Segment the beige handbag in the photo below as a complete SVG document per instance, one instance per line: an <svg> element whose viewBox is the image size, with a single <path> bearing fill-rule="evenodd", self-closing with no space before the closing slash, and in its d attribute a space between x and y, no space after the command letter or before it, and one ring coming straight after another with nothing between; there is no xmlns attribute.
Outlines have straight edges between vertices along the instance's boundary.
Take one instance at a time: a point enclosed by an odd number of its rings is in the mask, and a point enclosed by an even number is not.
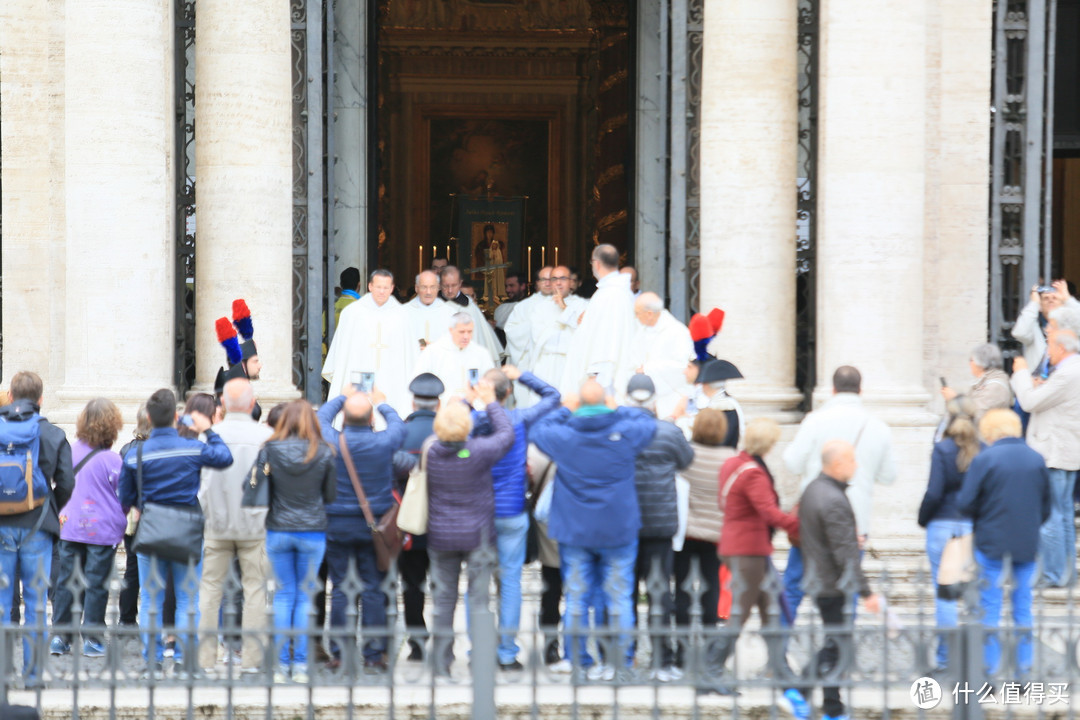
<svg viewBox="0 0 1080 720"><path fill-rule="evenodd" d="M973 533L966 534L952 537L947 541L942 553L937 576L937 593L939 598L951 600L959 599L968 585L975 580L977 569L973 549Z"/></svg>
<svg viewBox="0 0 1080 720"><path fill-rule="evenodd" d="M413 535L423 535L427 532L429 508L428 494L427 461L428 453L434 441L430 439L424 443L421 449L419 462L410 473L409 479L403 496L397 518L398 529Z"/></svg>

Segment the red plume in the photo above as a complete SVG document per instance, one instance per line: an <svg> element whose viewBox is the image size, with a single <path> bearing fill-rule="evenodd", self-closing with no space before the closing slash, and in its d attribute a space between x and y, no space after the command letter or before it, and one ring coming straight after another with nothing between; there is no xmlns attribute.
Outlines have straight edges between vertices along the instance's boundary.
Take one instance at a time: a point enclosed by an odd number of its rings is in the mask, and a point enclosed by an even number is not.
<svg viewBox="0 0 1080 720"><path fill-rule="evenodd" d="M712 338L714 334L711 324L706 316L699 314L694 314L691 319L688 327L693 341L696 341L708 338Z"/></svg>
<svg viewBox="0 0 1080 720"><path fill-rule="evenodd" d="M725 316L725 312L718 308L713 308L708 314L708 319L713 329L713 333L717 334L721 331Z"/></svg>

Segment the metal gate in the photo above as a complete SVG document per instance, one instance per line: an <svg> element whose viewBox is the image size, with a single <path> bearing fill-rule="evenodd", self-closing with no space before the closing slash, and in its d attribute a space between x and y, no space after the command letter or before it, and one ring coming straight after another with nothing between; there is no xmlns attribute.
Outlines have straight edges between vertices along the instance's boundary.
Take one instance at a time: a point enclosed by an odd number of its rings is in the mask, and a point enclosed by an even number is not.
<svg viewBox="0 0 1080 720"><path fill-rule="evenodd" d="M994 41L991 121L990 276L989 330L991 341L1002 345L1008 357L1018 353L1021 345L1011 337L1012 326L1032 286L1041 279L1050 282L1051 207L1054 49L1056 0L996 0L994 11Z"/></svg>

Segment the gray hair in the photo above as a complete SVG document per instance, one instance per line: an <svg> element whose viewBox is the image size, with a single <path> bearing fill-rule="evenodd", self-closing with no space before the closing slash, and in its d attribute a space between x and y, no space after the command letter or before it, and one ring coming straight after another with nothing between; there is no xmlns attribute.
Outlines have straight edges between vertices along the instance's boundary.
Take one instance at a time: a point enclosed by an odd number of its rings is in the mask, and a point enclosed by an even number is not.
<svg viewBox="0 0 1080 720"><path fill-rule="evenodd" d="M449 327L452 329L459 325L466 324L474 324L473 318L467 312L456 312L451 317Z"/></svg>
<svg viewBox="0 0 1080 720"><path fill-rule="evenodd" d="M232 413L245 413L249 411L254 400L254 391L250 382L243 378L234 378L225 383L222 396L222 400L226 411Z"/></svg>
<svg viewBox="0 0 1080 720"><path fill-rule="evenodd" d="M985 343L975 347L971 354L971 359L976 365L984 370L997 369L1003 369L1003 358L1001 350L996 344L990 343Z"/></svg>
<svg viewBox="0 0 1080 720"><path fill-rule="evenodd" d="M664 300L654 293L648 292L643 294L638 298L638 302L643 310L653 313L661 313L664 309Z"/></svg>
<svg viewBox="0 0 1080 720"><path fill-rule="evenodd" d="M1049 317L1054 320L1059 328L1071 330L1074 334L1080 335L1080 308L1070 307L1066 305L1055 309L1051 312Z"/></svg>
<svg viewBox="0 0 1080 720"><path fill-rule="evenodd" d="M1075 353L1080 352L1080 338L1072 329L1064 328L1054 334L1054 340L1066 353Z"/></svg>
<svg viewBox="0 0 1080 720"><path fill-rule="evenodd" d="M424 398L414 397L413 404L414 410L438 411L440 404L440 398Z"/></svg>
<svg viewBox="0 0 1080 720"><path fill-rule="evenodd" d="M393 283L393 273L386 269L376 269L370 273L369 278L369 283L374 281L375 277L388 277Z"/></svg>

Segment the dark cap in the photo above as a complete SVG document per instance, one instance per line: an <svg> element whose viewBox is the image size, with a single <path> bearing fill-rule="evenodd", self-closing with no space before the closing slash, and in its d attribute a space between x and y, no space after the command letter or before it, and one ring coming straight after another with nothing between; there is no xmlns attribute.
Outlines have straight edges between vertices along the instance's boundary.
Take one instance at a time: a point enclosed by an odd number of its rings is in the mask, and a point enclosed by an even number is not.
<svg viewBox="0 0 1080 720"><path fill-rule="evenodd" d="M728 380L733 379L739 379L744 377L738 369L731 362L720 359L713 359L705 361L701 364L696 383L703 384Z"/></svg>
<svg viewBox="0 0 1080 720"><path fill-rule="evenodd" d="M656 392L655 385L649 376L640 373L632 376L627 387L627 395L634 400L638 402L644 402L650 399Z"/></svg>
<svg viewBox="0 0 1080 720"><path fill-rule="evenodd" d="M419 375L411 381L408 387L409 391L417 398L426 398L433 399L437 398L445 391L445 387L442 381L436 375L426 372Z"/></svg>

